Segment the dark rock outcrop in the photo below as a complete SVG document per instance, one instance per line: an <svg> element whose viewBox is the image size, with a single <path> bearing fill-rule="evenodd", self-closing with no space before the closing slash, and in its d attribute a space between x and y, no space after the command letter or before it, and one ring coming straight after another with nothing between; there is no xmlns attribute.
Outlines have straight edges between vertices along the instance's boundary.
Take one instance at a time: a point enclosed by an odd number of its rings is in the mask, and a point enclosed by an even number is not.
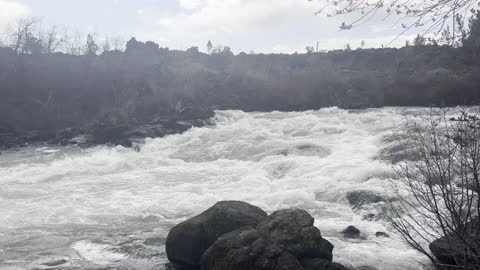
<svg viewBox="0 0 480 270"><path fill-rule="evenodd" d="M167 237L166 244L166 251L169 260L174 263L196 266L200 265L200 259L203 254L220 236L240 228L247 226L255 227L268 217L267 213L255 206L243 202L233 201L224 201L216 204L204 212L197 216L181 223L172 228Z"/></svg>
<svg viewBox="0 0 480 270"><path fill-rule="evenodd" d="M304 210L290 209L275 212L265 221L255 227L245 227L229 233L219 238L202 256L201 269L206 270L218 269L241 270L247 269L252 270L291 270L314 269L318 270L329 269L346 269L336 267L336 264L331 264L333 245L322 237L319 230L313 226L314 219ZM320 267L313 268L316 264Z"/></svg>
<svg viewBox="0 0 480 270"><path fill-rule="evenodd" d="M461 241L452 236L449 237L445 236L435 240L429 246L432 253L437 258L439 262L449 265L471 266L472 264L477 266L478 258L473 257L475 253L480 254L480 237L472 235L470 240L468 239L469 243L468 246L471 250L468 255L466 252L467 246L464 241Z"/></svg>
<svg viewBox="0 0 480 270"><path fill-rule="evenodd" d="M168 120L159 120L147 123L138 123L134 122L128 123L118 123L106 121L100 121L78 128L68 128L57 132L48 142L52 144L71 145L77 145L83 147L89 147L97 145L120 145L126 147L132 147L136 142L140 142L146 138L150 138L163 137L167 135L182 133L193 127L201 127L210 123L207 119L199 119L182 121Z"/></svg>
<svg viewBox="0 0 480 270"><path fill-rule="evenodd" d="M456 265L455 259L455 255L461 255L461 253L458 253L462 250L457 251L452 249L452 247L449 242L447 237L442 237L438 239L437 239L430 244L429 247L432 253L441 263L444 263L450 265Z"/></svg>
<svg viewBox="0 0 480 270"><path fill-rule="evenodd" d="M361 233L359 229L354 226L349 226L341 232L343 234L344 238L351 239L360 239L361 237Z"/></svg>
<svg viewBox="0 0 480 270"><path fill-rule="evenodd" d="M464 233L458 233L464 240L462 241L460 237L453 233L439 238L432 242L429 246L432 253L441 263L449 265L454 265L467 266L471 269L476 269L478 266L478 256L473 254L480 254L480 236L478 232L480 231L480 218L475 218L475 219L467 223L465 227Z"/></svg>

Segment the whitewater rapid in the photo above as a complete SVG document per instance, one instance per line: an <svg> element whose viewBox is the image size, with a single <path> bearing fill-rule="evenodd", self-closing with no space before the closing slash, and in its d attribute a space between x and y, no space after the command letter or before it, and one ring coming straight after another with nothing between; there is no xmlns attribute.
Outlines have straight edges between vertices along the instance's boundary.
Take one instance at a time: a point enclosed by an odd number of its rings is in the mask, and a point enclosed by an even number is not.
<svg viewBox="0 0 480 270"><path fill-rule="evenodd" d="M217 111L213 126L191 129L183 134L148 140L137 151L121 147L98 147L84 150L73 147L33 147L1 153L0 158L0 269L104 269L108 267L125 267L121 269L159 269L167 261L163 244L170 227L201 212L220 200L239 200L251 203L271 212L282 208L297 207L305 209L314 216L323 236L334 244L334 260L349 267L371 266L381 269L419 269L428 262L422 256L406 246L389 229L381 219L364 219L365 214L352 209L345 197L348 191L368 190L385 194L387 180L392 174L392 166L375 157L387 143L382 139L401 128L406 115L413 117L427 113L427 108L389 108L349 111L336 108L328 108L317 111L297 112L246 113L239 111ZM358 226L365 240L345 240L339 232L350 225ZM376 231L389 232L390 238L375 238Z"/></svg>

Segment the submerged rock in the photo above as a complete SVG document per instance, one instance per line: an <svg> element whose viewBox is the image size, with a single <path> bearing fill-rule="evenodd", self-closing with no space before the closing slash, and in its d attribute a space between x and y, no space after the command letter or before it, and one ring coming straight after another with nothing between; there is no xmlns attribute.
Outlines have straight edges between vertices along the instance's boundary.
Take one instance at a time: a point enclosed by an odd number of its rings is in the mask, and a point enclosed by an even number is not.
<svg viewBox="0 0 480 270"><path fill-rule="evenodd" d="M160 237L151 237L153 238L149 238L144 241L143 242L144 245L149 246L158 246L164 243L165 241L165 239Z"/></svg>
<svg viewBox="0 0 480 270"><path fill-rule="evenodd" d="M351 239L360 239L361 237L361 233L359 229L354 226L349 226L341 232L343 234L344 238Z"/></svg>
<svg viewBox="0 0 480 270"><path fill-rule="evenodd" d="M386 198L385 198L381 195L372 191L364 190L359 190L357 191L353 191L346 193L346 197L349 203L352 207L357 208L367 204L371 204L386 201Z"/></svg>
<svg viewBox="0 0 480 270"><path fill-rule="evenodd" d="M380 270L376 268L371 266L361 266L354 269L357 270Z"/></svg>
<svg viewBox="0 0 480 270"><path fill-rule="evenodd" d="M390 237L389 234L388 234L384 232L376 232L375 236L377 237L381 237L388 238Z"/></svg>
<svg viewBox="0 0 480 270"><path fill-rule="evenodd" d="M60 260L55 260L43 263L41 264L45 266L54 267L59 266L67 263L68 261L64 259L58 259Z"/></svg>
<svg viewBox="0 0 480 270"><path fill-rule="evenodd" d="M255 228L251 226L242 228L229 233L219 238L205 253L202 257L201 270L242 270L246 269L253 270L291 270L314 269L320 270L325 269L346 269L344 268L325 268L331 266L333 245L322 237L319 230L313 226L314 219L304 210L290 209L275 212L265 221L260 224ZM315 259L324 262L324 268L304 268L303 259Z"/></svg>
<svg viewBox="0 0 480 270"><path fill-rule="evenodd" d="M204 212L197 216L181 223L172 228L167 237L166 244L166 250L168 259L174 263L196 266L200 265L200 259L204 252L221 236L227 233L246 226L256 226L268 217L267 213L255 206L243 202L233 201L224 201L216 204Z"/></svg>

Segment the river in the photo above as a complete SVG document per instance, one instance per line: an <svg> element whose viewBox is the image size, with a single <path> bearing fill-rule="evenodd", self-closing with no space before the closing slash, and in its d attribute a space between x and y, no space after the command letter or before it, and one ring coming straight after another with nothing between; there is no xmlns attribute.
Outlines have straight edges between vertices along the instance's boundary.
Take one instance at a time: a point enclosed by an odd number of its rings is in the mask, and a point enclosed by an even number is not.
<svg viewBox="0 0 480 270"><path fill-rule="evenodd" d="M382 219L365 219L365 211L378 211L375 207L360 211L352 209L345 196L348 191L367 190L383 193L387 192L387 180L392 174L392 166L375 157L387 143L383 138L400 129L406 116L415 117L429 112L423 108L389 108L348 111L336 108L328 108L317 111L295 112L248 113L240 111L217 111L213 126L191 129L183 134L148 140L137 150L120 147L98 147L87 149L73 147L33 146L0 154L0 269L161 269L166 260L164 242L169 229L175 224L195 215L221 200L242 200L258 206L269 212L284 208L299 207L309 211L316 219L315 225L321 230L323 236L334 244L334 260L350 267L371 266L380 269L416 270L429 263L424 257L406 246L388 227ZM345 240L340 231L352 224L360 229L365 240ZM389 232L390 238L375 238L376 231Z"/></svg>

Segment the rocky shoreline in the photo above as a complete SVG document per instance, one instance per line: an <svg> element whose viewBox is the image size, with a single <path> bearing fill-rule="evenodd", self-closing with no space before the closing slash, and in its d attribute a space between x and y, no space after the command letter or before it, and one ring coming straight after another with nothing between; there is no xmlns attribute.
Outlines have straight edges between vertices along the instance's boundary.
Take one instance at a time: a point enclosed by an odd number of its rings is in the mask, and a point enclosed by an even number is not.
<svg viewBox="0 0 480 270"><path fill-rule="evenodd" d="M170 119L160 119L147 122L123 122L99 121L79 127L72 127L63 129L56 131L45 131L39 130L24 132L20 131L0 130L0 150L11 149L28 146L32 144L63 145L61 146L73 145L85 148L101 145L132 147L141 142L146 138L150 138L163 137L167 135L180 134L194 127L200 127L214 124L210 119L213 115L213 111L211 114L201 118L191 120L174 118Z"/></svg>

